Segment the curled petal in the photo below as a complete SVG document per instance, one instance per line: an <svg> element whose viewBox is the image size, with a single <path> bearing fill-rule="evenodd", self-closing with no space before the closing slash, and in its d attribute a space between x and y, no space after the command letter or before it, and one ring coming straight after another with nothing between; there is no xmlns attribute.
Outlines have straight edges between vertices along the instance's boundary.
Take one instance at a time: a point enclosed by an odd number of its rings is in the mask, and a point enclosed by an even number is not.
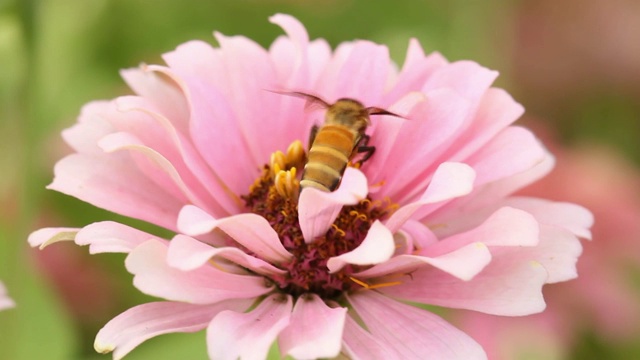
<svg viewBox="0 0 640 360"><path fill-rule="evenodd" d="M206 233L218 228L223 231L236 241L261 258L272 263L284 262L292 256L283 246L279 239L277 234L264 217L255 214L246 213L218 219L213 218L207 213L198 207L191 205L186 205L180 212L178 219L178 228L184 233L190 235L198 235Z"/></svg>
<svg viewBox="0 0 640 360"><path fill-rule="evenodd" d="M306 30L302 23L294 17L286 14L279 13L269 17L269 21L274 24L279 25L286 33L288 38L299 47L301 52L304 52L309 41L309 38Z"/></svg>
<svg viewBox="0 0 640 360"><path fill-rule="evenodd" d="M259 274L268 276L279 275L284 275L285 271L281 270L262 260L249 255L237 248L233 247L216 248L201 242L185 235L178 234L173 238L169 244L167 259L168 265L184 271L189 271L205 265L213 258L218 257L229 260L247 269Z"/></svg>
<svg viewBox="0 0 640 360"><path fill-rule="evenodd" d="M314 294L309 294L298 297L292 313L289 326L283 330L279 337L279 345L281 353L297 359L330 358L336 357L340 352L343 332L347 309L340 307L334 308L328 307L320 297Z"/></svg>
<svg viewBox="0 0 640 360"><path fill-rule="evenodd" d="M239 275L219 270L213 266L205 266L189 271L182 271L170 266L167 262L167 245L156 240L149 240L136 248L130 253L125 262L128 271L134 274L134 285L144 293L174 301L182 301L197 304L210 304L230 299L241 299L254 298L270 292L271 288L266 286L263 278L259 276Z"/></svg>
<svg viewBox="0 0 640 360"><path fill-rule="evenodd" d="M502 207L496 211L479 226L468 231L458 233L445 238L429 247L424 248L420 253L424 255L434 256L446 253L452 250L473 242L481 242L488 246L522 246L531 247L539 244L539 226L537 221L532 215L525 211L510 207Z"/></svg>
<svg viewBox="0 0 640 360"><path fill-rule="evenodd" d="M419 209L424 206L429 204L433 204L458 197L468 194L472 191L475 174L474 170L468 165L461 163L443 163L437 169L428 188L418 201L405 205L399 209L389 218L385 224L393 234Z"/></svg>
<svg viewBox="0 0 640 360"><path fill-rule="evenodd" d="M426 265L430 265L462 280L470 280L486 267L491 262L491 255L486 245L479 243L471 243L446 254L435 257L431 257L414 255L403 255L397 256L388 261L356 274L356 277L365 279L379 277L394 274L410 274L417 269Z"/></svg>
<svg viewBox="0 0 640 360"><path fill-rule="evenodd" d="M35 231L29 235L28 239L28 243L33 247L38 247L42 249L51 244L62 241L74 241L77 233L81 228L68 228L62 227L60 228L43 228Z"/></svg>
<svg viewBox="0 0 640 360"><path fill-rule="evenodd" d="M265 299L254 309L247 313L232 311L223 311L216 316L207 328L207 338L208 350L210 358L223 360L248 359L265 359L269 349L281 331L289 325L292 308L292 300L290 296L272 295Z"/></svg>
<svg viewBox="0 0 640 360"><path fill-rule="evenodd" d="M97 145L99 139L115 131L114 127L105 119L103 114L109 110L113 103L106 101L93 101L83 106L80 114L78 118L78 123L62 131L62 136L66 143L77 152L82 153L96 155L104 153Z"/></svg>
<svg viewBox="0 0 640 360"><path fill-rule="evenodd" d="M424 359L426 354L435 359L458 359L463 360L486 359L486 356L480 345L463 332L457 329L433 313L396 301L372 291L365 291L348 296L348 300L371 334L378 341L386 345L397 355L391 358L406 359Z"/></svg>
<svg viewBox="0 0 640 360"><path fill-rule="evenodd" d="M504 204L524 210L531 214L541 223L565 228L577 236L586 239L591 239L591 232L589 229L593 226L594 220L593 214L588 210L583 207L576 204L561 202L555 202L543 199L524 197L511 197Z"/></svg>
<svg viewBox="0 0 640 360"><path fill-rule="evenodd" d="M326 264L331 274L340 270L348 264L361 265L370 265L382 263L390 259L393 254L395 249L395 245L392 233L377 219L371 226L365 238L359 246L353 250L335 257L330 258Z"/></svg>
<svg viewBox="0 0 640 360"><path fill-rule="evenodd" d="M155 239L162 241L155 236L119 223L108 221L91 224L81 229L76 236L75 242L79 245L90 245L90 253L95 254L99 253L112 252L128 253L144 242L150 239Z"/></svg>
<svg viewBox="0 0 640 360"><path fill-rule="evenodd" d="M154 106L158 108L163 117L171 120L171 126L175 126L178 131L182 133L186 133L189 116L184 94L175 83L171 81L167 81L165 77L153 70L153 68L143 64L140 68L124 69L119 72L122 77L132 90L142 98L149 100Z"/></svg>
<svg viewBox="0 0 640 360"><path fill-rule="evenodd" d="M153 337L164 334L181 332L182 333L195 332L206 328L214 316L223 310L240 311L246 310L253 302L246 300L235 299L211 305L198 305L175 302L153 302L137 306L122 313L107 323L97 334L94 345L97 352L102 353L113 352L113 359L121 359L141 343Z"/></svg>
<svg viewBox="0 0 640 360"><path fill-rule="evenodd" d="M325 233L333 223L343 206L356 204L367 196L368 189L366 176L360 171L351 167L347 167L343 176L341 184L336 191L328 193L311 188L306 188L301 192L298 207L298 214L300 226L306 243L312 243L317 237Z"/></svg>

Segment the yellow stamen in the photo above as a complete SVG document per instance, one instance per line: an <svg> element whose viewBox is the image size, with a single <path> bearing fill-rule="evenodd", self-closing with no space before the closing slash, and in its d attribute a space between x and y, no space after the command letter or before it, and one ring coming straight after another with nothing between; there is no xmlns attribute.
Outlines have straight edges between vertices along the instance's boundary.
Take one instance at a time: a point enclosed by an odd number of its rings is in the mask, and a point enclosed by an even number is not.
<svg viewBox="0 0 640 360"><path fill-rule="evenodd" d="M304 166L306 155L304 147L300 140L296 140L290 144L287 150L286 155L286 165L290 168L301 168Z"/></svg>
<svg viewBox="0 0 640 360"><path fill-rule="evenodd" d="M346 235L346 232L339 228L337 225L333 224L331 226L338 234L339 235L343 237Z"/></svg>
<svg viewBox="0 0 640 360"><path fill-rule="evenodd" d="M349 277L350 280L368 290L399 285L403 283L401 281L389 282L371 285L361 280L357 279L353 277Z"/></svg>
<svg viewBox="0 0 640 360"><path fill-rule="evenodd" d="M294 167L289 170L281 170L276 173L274 182L275 188L278 194L283 197L292 199L296 199L298 197L300 186L299 181L296 177L296 168Z"/></svg>
<svg viewBox="0 0 640 360"><path fill-rule="evenodd" d="M280 171L286 169L286 159L285 154L281 151L278 150L271 154L270 161L270 168L272 171L272 176L276 176Z"/></svg>

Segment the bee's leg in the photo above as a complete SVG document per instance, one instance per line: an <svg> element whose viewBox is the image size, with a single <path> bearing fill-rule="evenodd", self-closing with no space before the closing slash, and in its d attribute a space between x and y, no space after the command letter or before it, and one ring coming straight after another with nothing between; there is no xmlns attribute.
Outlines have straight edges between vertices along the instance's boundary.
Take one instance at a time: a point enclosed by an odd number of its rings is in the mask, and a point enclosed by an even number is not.
<svg viewBox="0 0 640 360"><path fill-rule="evenodd" d="M311 129L309 136L308 146L308 150L310 150L318 132L319 128L317 125L313 125L313 126Z"/></svg>
<svg viewBox="0 0 640 360"><path fill-rule="evenodd" d="M358 161L356 162L356 166L359 167L373 155L375 151L375 147L373 146L368 146L368 143L370 139L370 136L365 134L366 135L363 135L357 147L357 153L364 153L363 157Z"/></svg>

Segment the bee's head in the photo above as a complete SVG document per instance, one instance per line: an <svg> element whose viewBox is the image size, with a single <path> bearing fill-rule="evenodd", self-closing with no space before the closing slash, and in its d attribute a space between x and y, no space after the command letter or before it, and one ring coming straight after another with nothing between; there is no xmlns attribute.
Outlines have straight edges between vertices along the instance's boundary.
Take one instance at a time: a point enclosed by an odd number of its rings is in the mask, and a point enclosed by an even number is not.
<svg viewBox="0 0 640 360"><path fill-rule="evenodd" d="M338 124L349 127L358 132L363 132L370 123L369 117L369 113L362 103L353 99L343 98L338 100L327 109L325 120L326 123Z"/></svg>

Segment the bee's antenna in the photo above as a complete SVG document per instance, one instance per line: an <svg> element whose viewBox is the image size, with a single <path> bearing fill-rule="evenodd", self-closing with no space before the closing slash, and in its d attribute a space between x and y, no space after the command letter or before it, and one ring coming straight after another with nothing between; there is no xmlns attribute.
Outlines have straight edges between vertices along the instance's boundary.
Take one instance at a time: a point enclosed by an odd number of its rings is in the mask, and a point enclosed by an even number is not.
<svg viewBox="0 0 640 360"><path fill-rule="evenodd" d="M321 98L315 95L309 94L304 92L296 91L282 91L265 89L265 90L273 93L301 98L306 100L305 109L313 108L313 105L319 105L323 108L327 108L331 106L331 105Z"/></svg>
<svg viewBox="0 0 640 360"><path fill-rule="evenodd" d="M369 115L386 115L393 116L401 118L405 118L403 116L396 114L385 109L384 109L377 107L368 107L365 109Z"/></svg>

